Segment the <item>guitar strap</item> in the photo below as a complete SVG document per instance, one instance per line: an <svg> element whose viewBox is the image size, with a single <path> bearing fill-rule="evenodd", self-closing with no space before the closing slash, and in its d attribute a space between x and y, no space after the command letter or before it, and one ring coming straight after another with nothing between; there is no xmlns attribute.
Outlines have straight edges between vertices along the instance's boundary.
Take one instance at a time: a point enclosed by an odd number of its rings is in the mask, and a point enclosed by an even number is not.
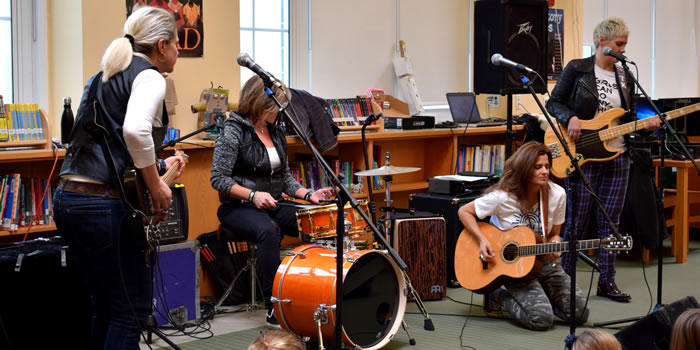
<svg viewBox="0 0 700 350"><path fill-rule="evenodd" d="M541 227L541 231L543 242L546 242L546 239L548 231L548 217L549 187L548 182L544 190L540 189L539 193L540 201L540 215L542 224Z"/></svg>

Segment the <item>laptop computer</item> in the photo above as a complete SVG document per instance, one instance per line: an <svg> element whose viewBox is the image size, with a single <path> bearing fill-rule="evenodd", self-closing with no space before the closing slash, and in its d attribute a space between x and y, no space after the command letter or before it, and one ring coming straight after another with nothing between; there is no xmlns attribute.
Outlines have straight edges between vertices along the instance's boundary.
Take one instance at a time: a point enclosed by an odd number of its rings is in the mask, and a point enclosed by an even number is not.
<svg viewBox="0 0 700 350"><path fill-rule="evenodd" d="M468 92L457 92L455 93L447 93L446 96L453 121L459 126L472 126L481 127L506 125L506 120L482 119L476 101L474 93Z"/></svg>

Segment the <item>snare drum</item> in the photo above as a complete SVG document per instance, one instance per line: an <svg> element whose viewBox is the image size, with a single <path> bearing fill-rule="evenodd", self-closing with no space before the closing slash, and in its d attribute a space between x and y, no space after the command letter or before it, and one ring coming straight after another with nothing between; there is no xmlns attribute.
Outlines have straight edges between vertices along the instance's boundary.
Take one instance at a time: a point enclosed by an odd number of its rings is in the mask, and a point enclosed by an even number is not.
<svg viewBox="0 0 700 350"><path fill-rule="evenodd" d="M402 322L406 305L406 283L400 270L385 252L377 250L357 250L344 253L343 276L343 340L345 344L362 349L379 349L386 345L397 332ZM316 244L306 244L296 248L283 260L276 273L272 292L275 315L281 326L285 329L298 335L318 339L317 323L313 316L317 315L321 321L321 332L324 341L333 341L336 320L335 311L329 308L335 305L336 267L336 252Z"/></svg>
<svg viewBox="0 0 700 350"><path fill-rule="evenodd" d="M334 203L330 205L324 205L311 208L300 209L296 212L299 234L299 238L304 240L304 235L308 235L311 241L336 237L337 207ZM350 203L345 203L344 212L348 214L345 219L351 223L352 227L346 234L350 235L361 234L367 231L367 223L359 214L355 209L351 207ZM367 200L359 200L359 205L366 214L367 212Z"/></svg>

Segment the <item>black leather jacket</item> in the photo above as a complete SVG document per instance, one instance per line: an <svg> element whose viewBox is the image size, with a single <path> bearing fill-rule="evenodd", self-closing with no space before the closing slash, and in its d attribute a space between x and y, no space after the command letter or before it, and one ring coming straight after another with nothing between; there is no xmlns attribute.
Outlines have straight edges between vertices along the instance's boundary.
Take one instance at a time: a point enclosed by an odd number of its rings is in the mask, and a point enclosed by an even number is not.
<svg viewBox="0 0 700 350"><path fill-rule="evenodd" d="M235 184L254 190L268 192L275 198L280 199L282 191L293 197L295 192L302 187L290 174L287 156L288 152L286 137L283 130L277 125L271 124L267 127L281 162L281 166L273 171L271 167L266 147L258 137L250 120L240 116L232 111L229 118L225 122L223 134L219 135L216 141L210 180L213 187L225 198L229 197L230 188Z"/></svg>
<svg viewBox="0 0 700 350"><path fill-rule="evenodd" d="M106 129L108 142L118 175L121 176L128 165L132 163L123 136L122 129L133 82L138 74L147 69L157 69L149 62L140 56L133 56L130 66L125 70L111 77L108 81L101 84L95 80L96 76L91 77L87 82L76 117L76 121L71 133L71 141L59 175L79 175L91 178L105 184L113 184L119 179L108 164L108 160L101 145L103 138L99 132L100 128L95 128L95 121ZM96 114L93 103L96 97L97 92L101 92L104 110L108 111L108 116L98 110ZM163 102L163 117L162 122L165 128L168 123L167 111ZM161 136L159 140L154 140L156 145L161 144L163 140ZM95 83L92 97L90 91Z"/></svg>
<svg viewBox="0 0 700 350"><path fill-rule="evenodd" d="M566 66L547 103L547 111L567 126L570 117L575 116L582 120L591 120L595 115L598 103L598 96L594 69L595 55L588 58L571 60ZM633 82L628 75L624 85L620 83L620 72L616 68L615 73L621 98L621 107L626 110L631 110ZM631 121L630 112L621 118L623 122Z"/></svg>

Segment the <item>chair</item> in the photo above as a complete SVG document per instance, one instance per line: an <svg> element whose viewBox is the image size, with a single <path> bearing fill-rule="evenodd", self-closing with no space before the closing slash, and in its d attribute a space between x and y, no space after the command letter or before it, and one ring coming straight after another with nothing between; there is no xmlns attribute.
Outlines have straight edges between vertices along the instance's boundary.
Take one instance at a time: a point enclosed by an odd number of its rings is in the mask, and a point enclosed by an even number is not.
<svg viewBox="0 0 700 350"><path fill-rule="evenodd" d="M689 232L678 232L675 226L679 211L676 204L677 200L676 189L664 189L664 211L666 212L669 207L670 209L671 215L665 219L667 228L673 228L671 236L671 251L673 256L679 257L680 255L687 254L687 252L677 251L683 247L688 247L689 236ZM690 190L687 192L689 209L688 220L689 227L696 226L700 221L700 215L696 211L695 215L691 209L694 204L700 204L700 191L696 190ZM648 248L643 248L643 259L644 263L649 263L650 252Z"/></svg>
<svg viewBox="0 0 700 350"><path fill-rule="evenodd" d="M238 309L239 311L244 309L248 311L253 311L264 308L258 304L264 300L258 300L257 295L258 289L262 296L262 286L257 275L256 262L257 264L256 251L256 242L250 241L242 240L233 232L220 225L218 231L218 238L222 241L227 243L231 255L242 252L248 252L248 257L246 265L237 273L223 294L217 302L215 306L215 311L229 309L222 305L233 289L240 276L246 271L250 271L250 292L251 298L250 303Z"/></svg>

